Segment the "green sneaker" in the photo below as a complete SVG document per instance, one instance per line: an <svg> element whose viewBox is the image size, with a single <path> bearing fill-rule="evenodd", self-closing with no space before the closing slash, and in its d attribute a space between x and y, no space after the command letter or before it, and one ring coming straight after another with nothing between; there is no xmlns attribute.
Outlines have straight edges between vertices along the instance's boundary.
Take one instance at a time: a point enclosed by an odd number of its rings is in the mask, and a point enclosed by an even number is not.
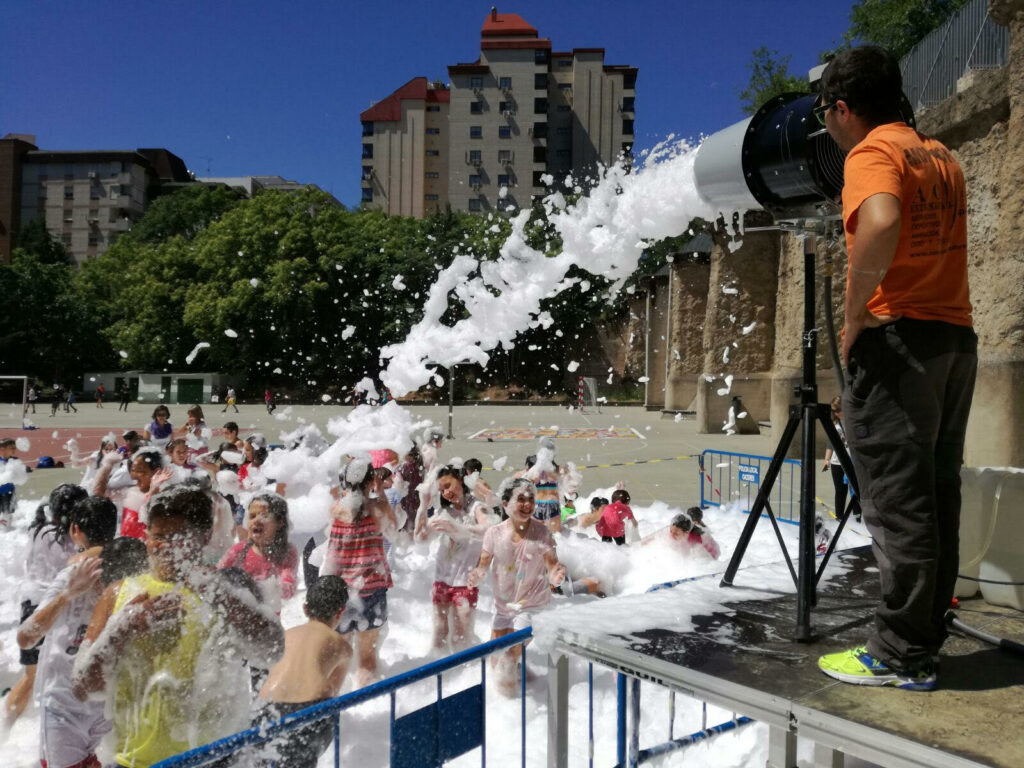
<svg viewBox="0 0 1024 768"><path fill-rule="evenodd" d="M819 668L827 675L843 682L861 685L894 687L915 691L929 691L935 688L937 676L929 664L912 670L898 671L890 667L870 654L864 646L847 651L821 656L818 661Z"/></svg>

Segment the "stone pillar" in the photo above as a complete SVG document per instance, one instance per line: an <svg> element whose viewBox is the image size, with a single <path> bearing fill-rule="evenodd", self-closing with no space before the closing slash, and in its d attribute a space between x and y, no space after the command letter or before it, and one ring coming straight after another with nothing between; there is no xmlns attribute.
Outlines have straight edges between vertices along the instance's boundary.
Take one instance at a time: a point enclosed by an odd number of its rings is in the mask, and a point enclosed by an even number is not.
<svg viewBox="0 0 1024 768"><path fill-rule="evenodd" d="M709 264L683 260L681 255L670 266L671 314L670 321L670 355L668 363L668 381L666 385L665 411L693 410L697 387L697 380L704 367L703 328L707 310L710 268Z"/></svg>
<svg viewBox="0 0 1024 768"><path fill-rule="evenodd" d="M747 232L739 237L739 245L720 232L716 234L711 257L707 305L703 333L704 365L697 400L697 432L719 432L727 416L732 394L741 394L749 414L756 421L767 419L766 405L770 376L760 375L771 370L775 337L777 273L779 260L778 232ZM730 391L727 395L718 395L718 390L725 388L724 376L732 373L735 379L745 379L751 390L744 393ZM771 225L771 217L762 212L746 212L745 221L747 227Z"/></svg>

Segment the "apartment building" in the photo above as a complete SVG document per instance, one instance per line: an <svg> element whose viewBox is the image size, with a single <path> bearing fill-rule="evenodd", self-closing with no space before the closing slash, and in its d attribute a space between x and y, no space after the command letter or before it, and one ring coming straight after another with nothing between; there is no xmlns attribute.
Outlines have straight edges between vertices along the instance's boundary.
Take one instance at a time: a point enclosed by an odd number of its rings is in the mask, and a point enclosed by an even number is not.
<svg viewBox="0 0 1024 768"><path fill-rule="evenodd" d="M37 149L34 136L10 134L0 140L0 258L9 263L19 227L26 222L42 217L49 232L60 240L78 263L103 254L114 239L142 216L149 202L168 184L187 183L192 181L183 161L166 149L53 151Z"/></svg>
<svg viewBox="0 0 1024 768"><path fill-rule="evenodd" d="M552 43L517 14L500 14L493 8L483 23L478 60L448 66L449 85L416 78L362 114L362 204L394 214L420 217L445 209L470 212L515 211L549 190L545 180L560 186L567 178L587 188L599 167L632 155L636 67L605 65L603 48L576 48L569 51L552 51Z"/></svg>

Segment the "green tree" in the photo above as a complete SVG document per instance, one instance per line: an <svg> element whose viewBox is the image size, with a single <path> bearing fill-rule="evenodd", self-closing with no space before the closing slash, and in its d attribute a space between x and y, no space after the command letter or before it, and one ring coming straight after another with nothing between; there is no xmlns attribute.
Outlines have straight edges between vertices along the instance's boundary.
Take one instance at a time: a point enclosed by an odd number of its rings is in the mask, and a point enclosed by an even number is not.
<svg viewBox="0 0 1024 768"><path fill-rule="evenodd" d="M133 226L129 236L140 242L154 242L178 235L190 239L207 226L244 199L240 192L223 185L209 186L202 184L192 184L158 198L152 202L142 219Z"/></svg>
<svg viewBox="0 0 1024 768"><path fill-rule="evenodd" d="M788 67L791 56L780 56L778 51L772 51L762 46L753 52L748 67L751 74L747 87L739 93L743 112L748 115L752 115L771 97L789 92L809 92L808 78L789 75Z"/></svg>
<svg viewBox="0 0 1024 768"><path fill-rule="evenodd" d="M851 25L845 36L847 44L873 44L887 48L898 58L905 56L929 33L940 26L954 13L965 5L969 0L859 0L851 9Z"/></svg>

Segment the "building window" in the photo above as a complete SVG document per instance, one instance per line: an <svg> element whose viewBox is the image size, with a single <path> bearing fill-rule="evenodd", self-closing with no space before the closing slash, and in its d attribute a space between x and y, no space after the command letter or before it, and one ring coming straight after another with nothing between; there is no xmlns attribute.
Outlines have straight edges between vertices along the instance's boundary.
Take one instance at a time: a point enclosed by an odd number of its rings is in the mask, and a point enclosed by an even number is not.
<svg viewBox="0 0 1024 768"><path fill-rule="evenodd" d="M534 81L534 90L546 90L548 82L548 77L547 73L542 72L540 73L535 73Z"/></svg>
<svg viewBox="0 0 1024 768"><path fill-rule="evenodd" d="M470 138L478 139L482 138L482 126L470 126L469 132Z"/></svg>
<svg viewBox="0 0 1024 768"><path fill-rule="evenodd" d="M512 162L512 150L498 150L498 162L503 165Z"/></svg>
<svg viewBox="0 0 1024 768"><path fill-rule="evenodd" d="M535 187L544 187L545 185L543 177L546 173L543 171L533 171L532 186Z"/></svg>
<svg viewBox="0 0 1024 768"><path fill-rule="evenodd" d="M504 76L499 78L499 87L504 90L512 89L512 80L510 76Z"/></svg>
<svg viewBox="0 0 1024 768"><path fill-rule="evenodd" d="M74 200L74 189L72 185L64 185L64 200Z"/></svg>
<svg viewBox="0 0 1024 768"><path fill-rule="evenodd" d="M426 134L431 135L439 135L440 133L440 129L438 128L426 128Z"/></svg>
<svg viewBox="0 0 1024 768"><path fill-rule="evenodd" d="M429 105L425 108L427 112L440 112L440 106L438 105Z"/></svg>
<svg viewBox="0 0 1024 768"><path fill-rule="evenodd" d="M498 127L498 134L499 138L503 139L507 139L511 138L511 127L507 125L503 125Z"/></svg>
<svg viewBox="0 0 1024 768"><path fill-rule="evenodd" d="M499 101L499 109L503 114L507 112L512 112L512 102L508 101Z"/></svg>
<svg viewBox="0 0 1024 768"><path fill-rule="evenodd" d="M561 149L556 151L556 158L566 160L570 158L570 152L566 149Z"/></svg>
<svg viewBox="0 0 1024 768"><path fill-rule="evenodd" d="M561 113L566 113L572 110L569 104L559 104L557 107L557 111Z"/></svg>
<svg viewBox="0 0 1024 768"><path fill-rule="evenodd" d="M546 163L547 157L547 148L544 146L535 146L533 149L533 163Z"/></svg>
<svg viewBox="0 0 1024 768"><path fill-rule="evenodd" d="M571 83L560 83L558 86L560 91L564 93L571 93L573 87Z"/></svg>
<svg viewBox="0 0 1024 768"><path fill-rule="evenodd" d="M622 110L625 112L633 112L635 105L635 97L629 96L631 97L624 97L622 104Z"/></svg>
<svg viewBox="0 0 1024 768"><path fill-rule="evenodd" d="M535 64L547 64L549 58L549 54L548 50L544 49L535 49Z"/></svg>
<svg viewBox="0 0 1024 768"><path fill-rule="evenodd" d="M439 200L439 195L435 194L427 194L424 196L426 201L435 201Z"/></svg>
<svg viewBox="0 0 1024 768"><path fill-rule="evenodd" d="M425 155L429 157L437 157L440 155L440 151L435 149L433 150L429 149L425 151Z"/></svg>
<svg viewBox="0 0 1024 768"><path fill-rule="evenodd" d="M473 212L481 212L481 202L479 198L471 198L468 202L468 211Z"/></svg>
<svg viewBox="0 0 1024 768"><path fill-rule="evenodd" d="M120 189L120 185L110 185L109 195L111 199L117 199Z"/></svg>
<svg viewBox="0 0 1024 768"><path fill-rule="evenodd" d="M474 100L470 102L470 114L483 114L483 102L478 100Z"/></svg>
<svg viewBox="0 0 1024 768"><path fill-rule="evenodd" d="M470 88L483 88L483 80L482 76L472 76L470 79Z"/></svg>
<svg viewBox="0 0 1024 768"><path fill-rule="evenodd" d="M425 173L425 179L439 179L439 172L433 172L429 171Z"/></svg>
<svg viewBox="0 0 1024 768"><path fill-rule="evenodd" d="M535 123L533 127L533 138L546 138L548 134L548 125L545 121L545 123Z"/></svg>
<svg viewBox="0 0 1024 768"><path fill-rule="evenodd" d="M101 195L101 187L97 184L90 184L90 198L94 200L100 199Z"/></svg>
<svg viewBox="0 0 1024 768"><path fill-rule="evenodd" d="M70 247L72 244L72 237L70 233L62 233L61 240L62 244L66 247Z"/></svg>
<svg viewBox="0 0 1024 768"><path fill-rule="evenodd" d="M571 129L568 127L560 127L556 129L559 136L566 136L570 135Z"/></svg>
<svg viewBox="0 0 1024 768"><path fill-rule="evenodd" d="M362 136L366 137L374 135L374 126L373 122L362 122Z"/></svg>
<svg viewBox="0 0 1024 768"><path fill-rule="evenodd" d="M362 146L362 159L373 159L373 145L365 143Z"/></svg>
<svg viewBox="0 0 1024 768"><path fill-rule="evenodd" d="M534 101L534 114L547 114L548 110L548 100L545 98L536 98Z"/></svg>
<svg viewBox="0 0 1024 768"><path fill-rule="evenodd" d="M362 202L372 202L373 198L373 188L362 188Z"/></svg>
<svg viewBox="0 0 1024 768"><path fill-rule="evenodd" d="M470 150L469 155L469 159L471 164L477 165L482 162L482 150Z"/></svg>
<svg viewBox="0 0 1024 768"><path fill-rule="evenodd" d="M99 233L93 233L91 232L88 237L88 244L91 248L97 246L100 242L101 238Z"/></svg>
<svg viewBox="0 0 1024 768"><path fill-rule="evenodd" d="M66 223L73 223L73 209L69 208L63 210L63 221Z"/></svg>
<svg viewBox="0 0 1024 768"><path fill-rule="evenodd" d="M479 188L482 184L482 176L478 174L471 174L469 177L469 183L471 187L475 188Z"/></svg>
<svg viewBox="0 0 1024 768"><path fill-rule="evenodd" d="M557 65L564 68L572 66L572 59L558 59Z"/></svg>
<svg viewBox="0 0 1024 768"><path fill-rule="evenodd" d="M510 175L506 174L499 174L498 177L498 182L497 182L499 186L506 186L506 187L510 185Z"/></svg>
<svg viewBox="0 0 1024 768"><path fill-rule="evenodd" d="M46 186L41 183L38 188L37 195L38 199L45 201L47 194L47 190Z"/></svg>
<svg viewBox="0 0 1024 768"><path fill-rule="evenodd" d="M624 135L632 135L634 132L634 120L630 119L624 119L622 122L622 131Z"/></svg>
<svg viewBox="0 0 1024 768"><path fill-rule="evenodd" d="M361 179L364 181L371 179L373 172L373 166L362 166L362 172Z"/></svg>

